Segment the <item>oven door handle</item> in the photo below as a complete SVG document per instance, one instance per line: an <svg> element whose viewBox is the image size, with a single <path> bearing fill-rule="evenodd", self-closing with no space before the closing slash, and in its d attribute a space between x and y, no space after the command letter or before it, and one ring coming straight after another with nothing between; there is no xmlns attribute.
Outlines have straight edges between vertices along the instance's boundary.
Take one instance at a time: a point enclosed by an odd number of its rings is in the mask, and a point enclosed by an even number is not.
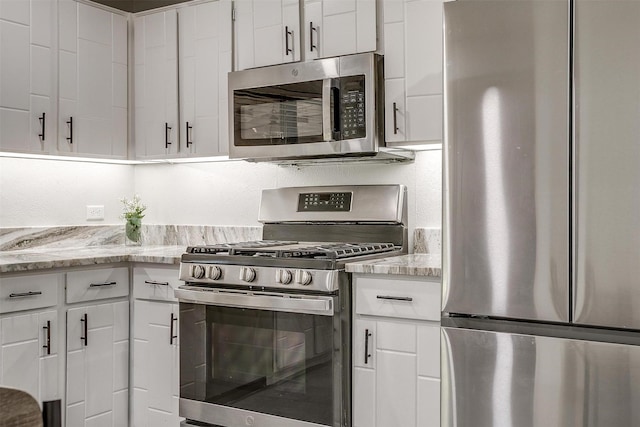
<svg viewBox="0 0 640 427"><path fill-rule="evenodd" d="M179 302L253 309L331 316L334 314L333 296L313 296L303 295L273 294L257 292L252 292L217 290L196 290L179 287L174 292Z"/></svg>

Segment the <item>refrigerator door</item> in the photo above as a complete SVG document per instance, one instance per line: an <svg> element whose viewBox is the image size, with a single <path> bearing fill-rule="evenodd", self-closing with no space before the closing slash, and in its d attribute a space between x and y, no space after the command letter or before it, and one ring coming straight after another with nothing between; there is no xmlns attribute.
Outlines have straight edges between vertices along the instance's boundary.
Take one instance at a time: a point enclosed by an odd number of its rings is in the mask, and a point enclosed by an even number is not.
<svg viewBox="0 0 640 427"><path fill-rule="evenodd" d="M451 328L442 328L442 426L544 427L591 427L640 426L640 350L638 346L507 333Z"/></svg>
<svg viewBox="0 0 640 427"><path fill-rule="evenodd" d="M579 324L598 325L620 328L640 329L640 1L607 1L577 0L575 6L575 92L576 186L576 258L574 321Z"/></svg>
<svg viewBox="0 0 640 427"><path fill-rule="evenodd" d="M446 142L445 147L445 226L443 308L444 312L548 321L569 321L569 121L569 33L568 0L462 1L445 3Z"/></svg>

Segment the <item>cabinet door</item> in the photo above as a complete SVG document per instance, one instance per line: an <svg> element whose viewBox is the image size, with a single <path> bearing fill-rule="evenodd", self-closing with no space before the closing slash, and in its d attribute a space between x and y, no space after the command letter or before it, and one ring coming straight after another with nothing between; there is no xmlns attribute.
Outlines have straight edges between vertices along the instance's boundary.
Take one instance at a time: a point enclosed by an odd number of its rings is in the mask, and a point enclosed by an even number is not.
<svg viewBox="0 0 640 427"><path fill-rule="evenodd" d="M239 70L269 65L300 61L300 29L299 0L235 0L234 4L235 10L234 34L236 47L235 56L235 69Z"/></svg>
<svg viewBox="0 0 640 427"><path fill-rule="evenodd" d="M0 385L16 388L26 391L42 404L43 401L61 399L59 383L58 354L58 319L56 310L32 314L9 316L0 320Z"/></svg>
<svg viewBox="0 0 640 427"><path fill-rule="evenodd" d="M52 92L53 61L52 44L54 2L35 0L0 0L0 150L16 152L47 152L54 137L54 116Z"/></svg>
<svg viewBox="0 0 640 427"><path fill-rule="evenodd" d="M353 389L354 403L353 414L355 427L384 426L396 425L409 427L416 426L416 389L418 377L416 324L409 322L397 322L357 318L354 327L354 377ZM368 352L370 359L365 362L364 356L366 339ZM369 331L370 335L366 336L365 331Z"/></svg>
<svg viewBox="0 0 640 427"><path fill-rule="evenodd" d="M305 35L305 44L303 48L306 59L312 59L367 52L376 50L377 46L376 17L376 2L368 0L304 0L304 14L305 20L303 28Z"/></svg>
<svg viewBox="0 0 640 427"><path fill-rule="evenodd" d="M59 123L58 150L62 152L124 158L127 154L127 20L125 16L112 13L100 8L69 0L61 0L59 7L60 37L59 50Z"/></svg>
<svg viewBox="0 0 640 427"><path fill-rule="evenodd" d="M410 142L441 143L443 122L442 85L442 0L383 0L384 24L385 88L385 141L390 142Z"/></svg>
<svg viewBox="0 0 640 427"><path fill-rule="evenodd" d="M66 406L67 426L89 426L95 425L119 427L128 425L128 371L129 349L129 301L94 305L67 310L67 391Z"/></svg>
<svg viewBox="0 0 640 427"><path fill-rule="evenodd" d="M179 352L177 332L178 328L178 305L174 303L134 300L134 318L132 351L133 355L132 402L132 424L137 427L176 426L181 422L178 413L179 385Z"/></svg>
<svg viewBox="0 0 640 427"><path fill-rule="evenodd" d="M175 155L178 151L178 67L177 14L176 10L168 10L134 18L135 92L135 138L136 156L140 158L166 157L168 155Z"/></svg>
<svg viewBox="0 0 640 427"><path fill-rule="evenodd" d="M214 155L226 153L228 149L228 112L227 75L231 70L232 53L231 0L221 0L184 7L179 10L179 67L180 83L179 87L180 99L180 150L192 155Z"/></svg>

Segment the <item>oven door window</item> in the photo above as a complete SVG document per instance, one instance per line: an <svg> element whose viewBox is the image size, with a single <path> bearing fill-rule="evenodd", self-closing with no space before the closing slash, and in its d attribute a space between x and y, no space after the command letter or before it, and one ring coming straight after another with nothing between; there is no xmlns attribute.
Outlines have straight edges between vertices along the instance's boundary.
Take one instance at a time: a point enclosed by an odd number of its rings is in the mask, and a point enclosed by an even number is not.
<svg viewBox="0 0 640 427"><path fill-rule="evenodd" d="M327 316L224 307L210 305L181 303L180 308L181 347L180 396L184 398L326 425L332 425L334 394L338 385L334 384L334 366L340 358L333 345L334 316Z"/></svg>
<svg viewBox="0 0 640 427"><path fill-rule="evenodd" d="M324 140L323 101L323 80L240 90L234 90L234 142L236 146L251 146L297 144L321 142Z"/></svg>

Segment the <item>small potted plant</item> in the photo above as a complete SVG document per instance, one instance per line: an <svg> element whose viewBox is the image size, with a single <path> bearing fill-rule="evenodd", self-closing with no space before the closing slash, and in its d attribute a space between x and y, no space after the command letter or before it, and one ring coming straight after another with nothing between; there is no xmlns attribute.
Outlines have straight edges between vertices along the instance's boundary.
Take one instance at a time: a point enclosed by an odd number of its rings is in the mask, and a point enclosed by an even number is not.
<svg viewBox="0 0 640 427"><path fill-rule="evenodd" d="M139 195L134 195L130 201L125 196L120 200L123 204L123 212L120 217L125 220L125 245L141 245L141 232L142 220L146 206L141 201Z"/></svg>

